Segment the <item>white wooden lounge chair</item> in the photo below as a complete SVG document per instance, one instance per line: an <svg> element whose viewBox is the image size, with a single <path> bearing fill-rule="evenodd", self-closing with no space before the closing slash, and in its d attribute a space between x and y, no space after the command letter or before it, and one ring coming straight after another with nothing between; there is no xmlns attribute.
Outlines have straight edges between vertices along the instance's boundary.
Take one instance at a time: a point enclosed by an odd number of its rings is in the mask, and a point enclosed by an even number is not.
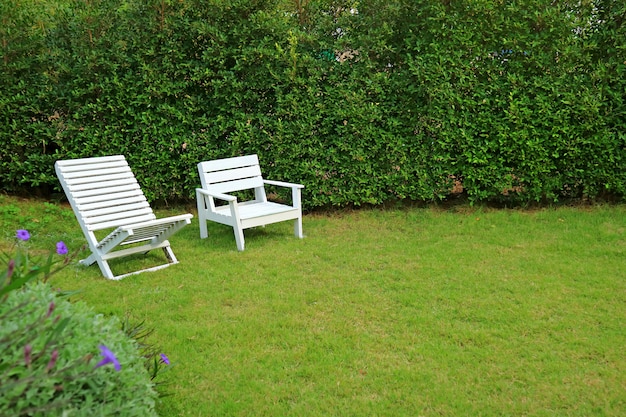
<svg viewBox="0 0 626 417"><path fill-rule="evenodd" d="M207 221L212 221L233 227L235 237L238 250L243 252L245 244L243 230L249 228L289 220L294 220L294 232L296 237L303 238L302 225L301 192L303 185L263 179L257 155L244 156L201 162L198 166L202 187L196 189L198 212L200 227L200 238L208 238ZM292 188L292 205L281 204L268 201L265 189L265 184ZM254 190L254 199L241 202L230 193L245 190ZM215 200L227 202L227 204L217 205Z"/></svg>
<svg viewBox="0 0 626 417"><path fill-rule="evenodd" d="M160 269L178 262L167 239L180 229L191 222L192 214L187 214L159 219L154 214L124 156L123 155L56 161L55 168L57 175L87 240L91 253L89 257L80 261L81 264L90 265L97 262L104 276L109 279L117 280L133 274ZM121 275L113 276L107 260L145 252L162 247L168 262L166 264ZM107 236L99 241L94 232L106 233L106 229L113 229Z"/></svg>

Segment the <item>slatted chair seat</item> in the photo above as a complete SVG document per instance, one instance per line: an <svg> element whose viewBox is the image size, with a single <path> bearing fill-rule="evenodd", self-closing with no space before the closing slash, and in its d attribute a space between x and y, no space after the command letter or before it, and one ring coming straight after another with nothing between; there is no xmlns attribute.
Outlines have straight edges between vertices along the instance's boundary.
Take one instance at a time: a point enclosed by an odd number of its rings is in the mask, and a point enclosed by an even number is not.
<svg viewBox="0 0 626 417"><path fill-rule="evenodd" d="M238 157L221 159L201 162L198 166L202 187L196 189L198 212L200 227L200 238L208 238L207 221L212 221L233 227L235 237L238 250L243 252L245 245L243 230L248 228L255 227L288 220L294 220L294 233L296 237L303 238L302 225L301 190L304 185L263 179L257 154ZM291 188L292 200L291 205L268 201L264 185L270 185ZM240 202L232 193L247 190L254 190L254 199ZM227 202L220 206L218 202Z"/></svg>
<svg viewBox="0 0 626 417"><path fill-rule="evenodd" d="M192 214L186 214L159 219L154 214L124 156L112 156L56 161L55 166L56 173L84 234L92 254L79 262L88 266L97 262L105 278L117 280L133 274L160 269L178 262L167 239L183 227L191 223ZM107 261L159 248L163 249L168 263L154 267L114 276ZM96 237L95 232L108 230L113 229L107 236L100 240Z"/></svg>

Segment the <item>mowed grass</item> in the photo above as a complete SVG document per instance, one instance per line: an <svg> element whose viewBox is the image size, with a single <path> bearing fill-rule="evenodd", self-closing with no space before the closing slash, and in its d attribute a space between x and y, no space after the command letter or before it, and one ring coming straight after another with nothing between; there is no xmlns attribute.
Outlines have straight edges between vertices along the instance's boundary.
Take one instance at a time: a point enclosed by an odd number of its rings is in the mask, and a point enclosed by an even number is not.
<svg viewBox="0 0 626 417"><path fill-rule="evenodd" d="M626 206L565 207L530 210L501 210L463 206L445 209L437 206L394 209L369 209L305 215L305 240L295 239L289 222L246 231L246 252L237 252L231 228L209 224L210 239L200 240L197 220L169 240L181 264L163 270L132 276L117 282L103 279L97 267L71 266L53 279L54 285L67 290L80 289L79 298L101 313L127 316L156 328L153 339L175 364L166 376L168 393L158 406L162 416L615 416L626 416ZM1 221L5 248L18 228L33 228L32 247L45 248L62 239L73 249L85 242L69 207L0 196ZM162 260L158 253L116 263L113 271L119 273ZM193 211L182 208L158 211L159 217Z"/></svg>

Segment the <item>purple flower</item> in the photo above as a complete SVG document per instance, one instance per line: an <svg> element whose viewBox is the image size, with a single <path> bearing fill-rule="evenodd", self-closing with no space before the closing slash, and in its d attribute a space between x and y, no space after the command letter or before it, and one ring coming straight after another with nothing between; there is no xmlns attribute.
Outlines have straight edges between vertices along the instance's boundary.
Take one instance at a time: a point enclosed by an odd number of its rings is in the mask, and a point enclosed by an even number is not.
<svg viewBox="0 0 626 417"><path fill-rule="evenodd" d="M58 358L58 350L55 349L52 353L51 356L51 358L46 368L46 371L50 371L55 365Z"/></svg>
<svg viewBox="0 0 626 417"><path fill-rule="evenodd" d="M163 353L160 354L161 360L165 365L170 365L170 362L167 356Z"/></svg>
<svg viewBox="0 0 626 417"><path fill-rule="evenodd" d="M121 366L115 355L104 345L100 345L99 348L103 357L103 359L94 367L96 368L111 363L113 364L116 371L120 371Z"/></svg>
<svg viewBox="0 0 626 417"><path fill-rule="evenodd" d="M63 241L59 241L56 245L56 253L60 255L65 255L68 253L68 249L64 242Z"/></svg>
<svg viewBox="0 0 626 417"><path fill-rule="evenodd" d="M30 236L29 232L27 230L21 229L19 230L17 230L16 237L21 240L24 241L25 241L29 240Z"/></svg>

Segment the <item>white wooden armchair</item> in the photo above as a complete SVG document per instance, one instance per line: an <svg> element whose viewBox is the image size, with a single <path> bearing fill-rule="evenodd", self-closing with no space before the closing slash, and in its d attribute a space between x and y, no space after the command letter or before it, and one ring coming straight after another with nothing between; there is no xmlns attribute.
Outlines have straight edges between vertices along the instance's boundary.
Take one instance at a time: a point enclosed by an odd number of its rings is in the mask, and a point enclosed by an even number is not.
<svg viewBox="0 0 626 417"><path fill-rule="evenodd" d="M133 274L160 269L178 262L167 239L173 234L191 222L192 214L187 214L157 219L143 193L124 156L123 155L67 160L60 160L55 163L55 169L61 184L87 240L91 254L88 258L81 260L80 264L89 265L97 262L104 276L109 279L117 280ZM145 253L156 248L162 248L169 263L121 275L114 276L108 264L108 260L138 253ZM101 231L103 235L107 229L115 229L100 241L93 232Z"/></svg>
<svg viewBox="0 0 626 417"><path fill-rule="evenodd" d="M197 204L201 238L208 238L207 221L212 221L233 227L235 237L238 250L243 252L245 244L243 229L289 220L294 220L294 234L299 238L303 238L302 225L301 190L304 185L263 179L257 154L244 156L201 162L198 166L202 187L196 189ZM292 206L268 201L265 188L265 184L291 188L292 192ZM230 193L245 190L254 190L254 199L241 202ZM215 200L228 203L220 205L216 204Z"/></svg>

